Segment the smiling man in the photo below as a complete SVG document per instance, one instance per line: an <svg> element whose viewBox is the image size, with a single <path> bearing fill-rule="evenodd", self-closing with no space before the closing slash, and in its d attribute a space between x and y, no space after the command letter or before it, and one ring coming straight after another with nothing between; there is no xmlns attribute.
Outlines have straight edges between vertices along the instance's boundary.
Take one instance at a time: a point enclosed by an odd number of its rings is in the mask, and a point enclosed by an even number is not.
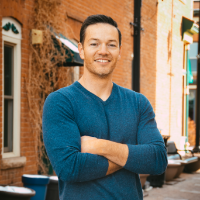
<svg viewBox="0 0 200 200"><path fill-rule="evenodd" d="M112 82L112 75L121 54L121 33L115 21L110 17L103 15L92 15L85 20L80 31L80 42L78 46L79 52L81 57L84 61L84 73L80 80L71 85L50 94L46 100L43 112L43 136L46 149L52 165L59 178L59 194L61 200L100 200L104 199L111 200L139 200L143 199L142 190L139 177L139 174L160 174L165 171L167 164L167 160L166 151L163 140L157 128L155 120L155 115L151 105L145 96L125 88L119 86Z"/></svg>

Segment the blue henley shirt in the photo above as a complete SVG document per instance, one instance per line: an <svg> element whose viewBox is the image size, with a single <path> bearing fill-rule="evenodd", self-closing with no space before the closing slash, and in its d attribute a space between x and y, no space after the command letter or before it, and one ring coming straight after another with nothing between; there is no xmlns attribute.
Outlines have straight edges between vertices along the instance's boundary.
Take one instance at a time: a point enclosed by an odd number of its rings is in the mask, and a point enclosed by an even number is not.
<svg viewBox="0 0 200 200"><path fill-rule="evenodd" d="M167 164L167 158L165 145L157 127L153 110L151 104L144 95L122 87L114 83L111 94L108 99L104 101L83 87L78 81L71 85L58 90L50 94L46 99L43 110L43 137L47 153L53 167L59 178L59 192L60 200L100 200L104 199L109 200L143 200L142 190L139 177L139 174L160 174L165 171ZM122 169L110 175L106 176L108 168L108 160L102 156L86 153L81 153L81 136L85 135L91 136L120 143L127 144L129 149L129 154L127 162Z"/></svg>

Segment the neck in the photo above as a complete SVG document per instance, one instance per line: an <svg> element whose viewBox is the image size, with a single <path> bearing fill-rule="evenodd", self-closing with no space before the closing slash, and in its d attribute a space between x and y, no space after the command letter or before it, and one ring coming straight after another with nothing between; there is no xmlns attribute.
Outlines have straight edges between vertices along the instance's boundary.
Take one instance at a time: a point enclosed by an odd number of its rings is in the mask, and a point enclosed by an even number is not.
<svg viewBox="0 0 200 200"><path fill-rule="evenodd" d="M84 73L82 77L79 79L79 83L85 88L89 91L94 94L100 98L104 101L106 101L109 97L112 91L113 84L112 81L112 76L106 77L107 78L94 77L93 75Z"/></svg>

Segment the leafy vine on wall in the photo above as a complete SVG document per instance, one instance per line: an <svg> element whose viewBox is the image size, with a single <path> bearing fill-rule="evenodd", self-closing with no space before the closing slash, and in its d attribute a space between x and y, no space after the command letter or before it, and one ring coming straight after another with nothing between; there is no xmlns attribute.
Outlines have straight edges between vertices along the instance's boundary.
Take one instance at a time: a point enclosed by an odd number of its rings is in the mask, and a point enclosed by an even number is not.
<svg viewBox="0 0 200 200"><path fill-rule="evenodd" d="M60 88L71 84L73 80L73 67L57 67L57 64L63 62L67 56L62 48L59 52L57 48L56 48L52 39L54 35L62 32L62 27L65 26L64 22L61 15L62 10L60 8L61 4L61 0L35 0L35 4L31 29L42 30L43 34L43 44L30 44L29 65L28 74L26 78L26 86L28 102L29 110L29 117L31 126L31 130L33 134L34 138L34 145L35 147L38 172L42 174L49 174L49 169L50 163L46 154L42 136L42 117L43 107L46 97L52 92ZM59 43L60 47L62 45Z"/></svg>

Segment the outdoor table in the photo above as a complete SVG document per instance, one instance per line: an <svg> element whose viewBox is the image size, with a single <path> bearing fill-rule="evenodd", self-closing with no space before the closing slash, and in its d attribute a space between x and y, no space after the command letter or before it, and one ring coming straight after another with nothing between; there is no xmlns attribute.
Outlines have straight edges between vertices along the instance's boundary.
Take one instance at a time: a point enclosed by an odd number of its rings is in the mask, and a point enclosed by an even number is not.
<svg viewBox="0 0 200 200"><path fill-rule="evenodd" d="M11 186L0 186L0 199L5 200L31 200L29 199L35 195L35 191L31 189L23 187Z"/></svg>

